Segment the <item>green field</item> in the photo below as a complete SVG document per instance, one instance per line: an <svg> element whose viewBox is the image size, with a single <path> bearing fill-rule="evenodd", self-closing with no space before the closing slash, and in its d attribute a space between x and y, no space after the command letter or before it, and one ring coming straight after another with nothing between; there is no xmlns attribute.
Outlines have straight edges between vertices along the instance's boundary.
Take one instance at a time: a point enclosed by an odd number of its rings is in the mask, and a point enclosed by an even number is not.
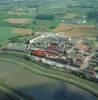
<svg viewBox="0 0 98 100"><path fill-rule="evenodd" d="M96 4L97 4L98 1L86 1L85 5L84 2L83 4L84 0L78 0L74 1L74 0L69 1L61 0L47 1L43 0L33 1L34 0L26 1L27 2L23 1L22 2L16 1L10 2L10 0L8 0L8 5L4 6L1 5L0 16L0 42L4 41L9 38L15 35L11 31L12 28L20 27L24 27L27 28L32 29L32 32L38 32L43 31L41 32L50 31L50 32L54 29L63 21L65 21L65 25L67 20L67 24L71 22L68 22L69 19L69 21L72 20L73 22L74 18L76 20L78 19L83 20L87 20L87 22L85 24L95 25L96 23L96 12L98 8ZM32 19L31 23L28 25L16 25L10 24L6 22L5 23L5 19L9 19L7 18L28 18ZM39 15L39 14L46 15L50 15L54 16L54 19L52 20L46 19L48 20L40 20L35 17ZM84 29L83 32L84 35L87 35L91 37L97 33L97 30L94 30L89 32L88 30ZM79 30L75 32L78 33L79 33ZM0 1L4 2L2 0ZM61 28L60 32L62 30ZM81 32L80 34L82 34ZM95 16L92 16L93 15Z"/></svg>
<svg viewBox="0 0 98 100"><path fill-rule="evenodd" d="M16 34L11 32L11 27L0 27L0 43L3 42L16 35Z"/></svg>

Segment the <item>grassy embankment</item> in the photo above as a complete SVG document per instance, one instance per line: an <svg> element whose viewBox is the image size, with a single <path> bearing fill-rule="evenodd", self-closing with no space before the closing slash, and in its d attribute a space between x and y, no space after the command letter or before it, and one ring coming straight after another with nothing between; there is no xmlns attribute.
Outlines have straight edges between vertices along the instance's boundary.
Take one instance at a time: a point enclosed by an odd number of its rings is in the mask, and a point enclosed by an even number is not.
<svg viewBox="0 0 98 100"><path fill-rule="evenodd" d="M44 76L52 78L63 81L67 82L80 87L81 88L82 88L88 91L94 95L98 97L98 87L97 83L86 80L81 78L69 73L61 72L56 70L50 69L46 69L46 68L36 64L36 63L29 62L23 59L21 59L17 57L8 56L8 59L7 57L5 58L4 56L0 56L3 58L0 58L1 60L13 62L23 66L24 64L24 68L29 71L33 73L39 74ZM22 62L19 62L20 61Z"/></svg>

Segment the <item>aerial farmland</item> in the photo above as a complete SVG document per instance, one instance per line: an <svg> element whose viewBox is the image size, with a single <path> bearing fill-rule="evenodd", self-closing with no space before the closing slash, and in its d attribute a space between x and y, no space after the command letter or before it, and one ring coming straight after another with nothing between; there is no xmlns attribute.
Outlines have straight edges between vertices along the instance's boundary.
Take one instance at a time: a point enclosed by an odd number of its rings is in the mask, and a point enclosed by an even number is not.
<svg viewBox="0 0 98 100"><path fill-rule="evenodd" d="M96 0L37 0L0 0L0 100L97 100L98 98L98 11L97 13L98 7L98 1Z"/></svg>

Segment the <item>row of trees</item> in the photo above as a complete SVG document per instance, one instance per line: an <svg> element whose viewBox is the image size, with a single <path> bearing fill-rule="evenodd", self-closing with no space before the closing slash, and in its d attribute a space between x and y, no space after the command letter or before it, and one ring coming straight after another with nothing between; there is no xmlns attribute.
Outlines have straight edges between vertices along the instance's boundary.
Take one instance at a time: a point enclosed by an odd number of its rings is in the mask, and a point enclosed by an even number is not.
<svg viewBox="0 0 98 100"><path fill-rule="evenodd" d="M14 24L10 23L4 22L6 23L1 23L0 26L5 26L18 28L27 28L31 25L27 24L18 24L14 23L16 24L12 23Z"/></svg>
<svg viewBox="0 0 98 100"><path fill-rule="evenodd" d="M36 17L36 19L43 20L54 20L55 16L54 18L54 15L44 14L38 14Z"/></svg>

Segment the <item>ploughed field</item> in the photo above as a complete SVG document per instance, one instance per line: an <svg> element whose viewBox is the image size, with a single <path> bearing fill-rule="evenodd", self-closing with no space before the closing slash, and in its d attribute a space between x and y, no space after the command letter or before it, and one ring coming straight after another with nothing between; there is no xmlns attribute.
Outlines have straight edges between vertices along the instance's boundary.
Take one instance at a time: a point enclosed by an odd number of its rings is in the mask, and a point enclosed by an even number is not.
<svg viewBox="0 0 98 100"><path fill-rule="evenodd" d="M97 100L97 98L91 94L84 90L70 84L66 83L63 82L55 79L53 79L43 76L33 73L29 71L24 68L24 65L21 64L21 65L14 62L6 62L2 60L0 60L0 79L4 80L5 82L5 84L9 85L9 86L21 91L22 93L23 91L23 93L35 98L35 100ZM0 96L1 97L2 97L2 93ZM4 100L8 100L6 99L1 99Z"/></svg>
<svg viewBox="0 0 98 100"><path fill-rule="evenodd" d="M51 31L55 32L59 32L60 35L60 31L63 35L66 35L72 37L81 37L79 38L83 37L85 38L86 37L96 37L98 34L98 30L96 30L96 25L92 24L68 24L64 23L66 24L62 23L54 29Z"/></svg>

